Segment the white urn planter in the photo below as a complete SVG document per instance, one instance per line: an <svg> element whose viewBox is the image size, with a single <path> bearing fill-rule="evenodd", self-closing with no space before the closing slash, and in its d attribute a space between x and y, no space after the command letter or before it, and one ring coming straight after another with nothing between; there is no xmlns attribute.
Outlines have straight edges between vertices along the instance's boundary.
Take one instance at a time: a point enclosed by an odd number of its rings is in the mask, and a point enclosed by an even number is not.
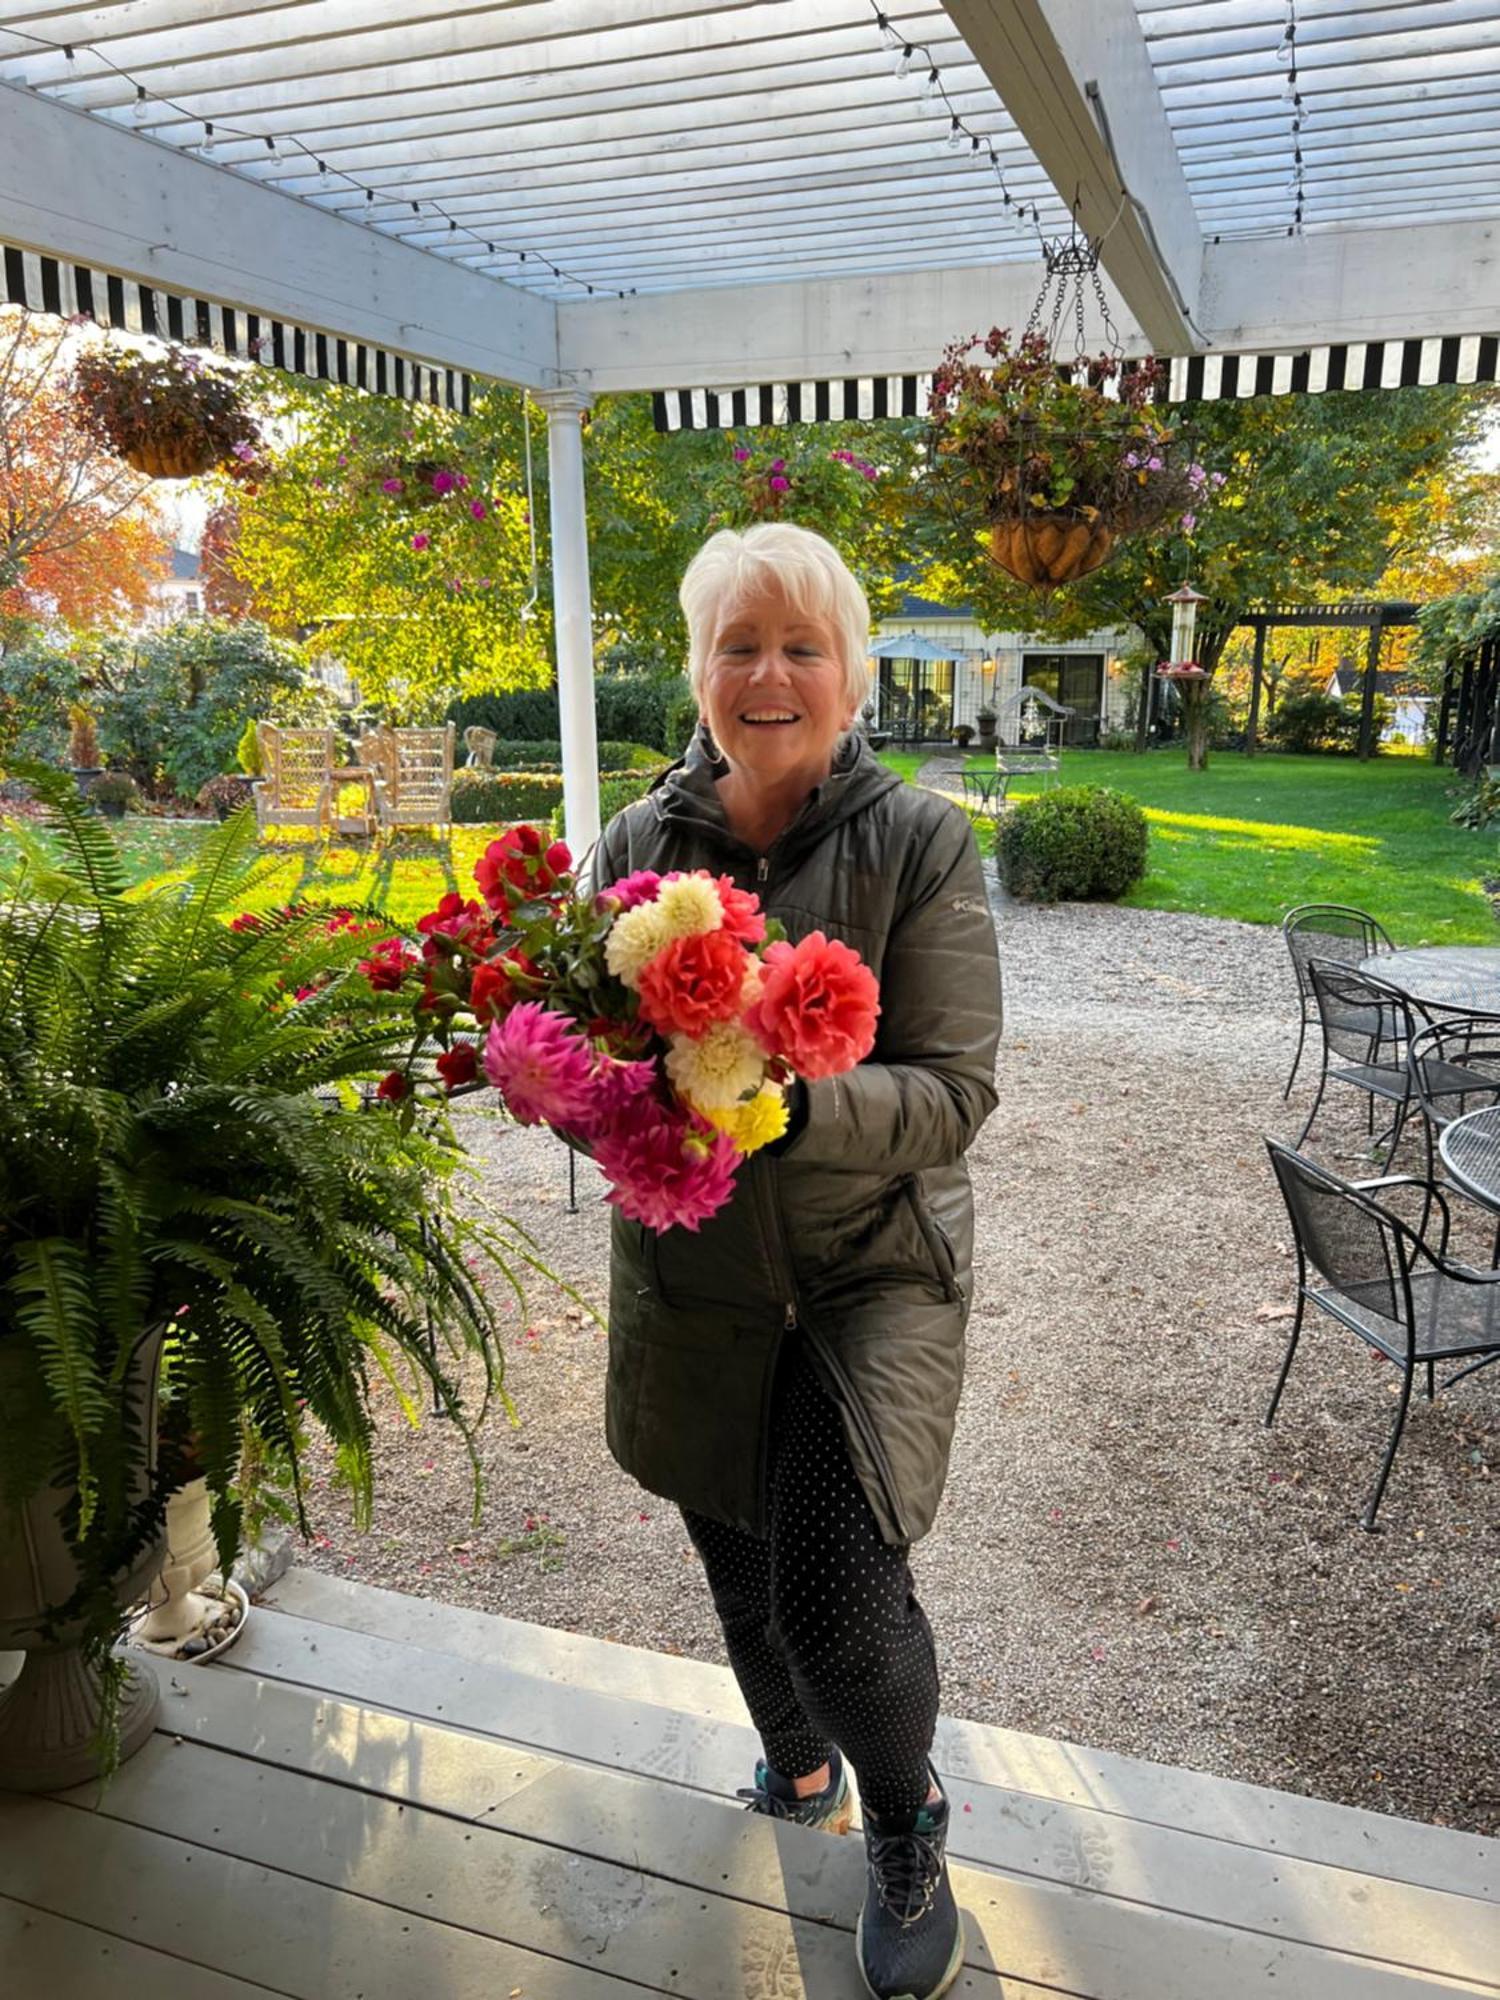
<svg viewBox="0 0 1500 2000"><path fill-rule="evenodd" d="M79 1578L62 1522L75 1496L71 1484L43 1488L16 1510L0 1512L0 1651L23 1650L26 1658L18 1677L0 1693L0 1790L44 1792L73 1786L99 1774L100 1677L80 1652L81 1625L48 1626L48 1618L74 1593ZM164 1326L142 1337L121 1402L128 1419L144 1427L134 1484L143 1501L156 1465L157 1385ZM148 1663L129 1663L118 1714L119 1760L124 1762L152 1732L160 1702L160 1688ZM115 1578L114 1595L122 1609L142 1599L163 1561L165 1536L156 1538ZM0 1365L0 1393L4 1393L6 1370Z"/></svg>

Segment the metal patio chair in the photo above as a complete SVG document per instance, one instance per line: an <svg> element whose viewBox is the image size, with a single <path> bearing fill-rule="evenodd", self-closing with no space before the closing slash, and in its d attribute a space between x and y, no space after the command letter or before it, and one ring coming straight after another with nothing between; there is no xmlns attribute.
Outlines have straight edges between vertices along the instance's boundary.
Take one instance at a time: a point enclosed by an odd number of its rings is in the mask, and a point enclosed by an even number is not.
<svg viewBox="0 0 1500 2000"><path fill-rule="evenodd" d="M1374 1106L1377 1098L1393 1106L1388 1158L1394 1155L1416 1096L1406 1054L1419 1020L1426 1027L1428 1017L1398 988L1341 962L1311 956L1304 967L1314 996L1322 1033L1322 1068L1315 1098L1296 1142L1298 1151L1305 1144L1332 1081L1366 1092L1369 1131L1374 1135ZM1431 1132L1423 1120L1431 1177Z"/></svg>
<svg viewBox="0 0 1500 2000"><path fill-rule="evenodd" d="M1310 1304L1343 1326L1403 1371L1400 1398L1391 1435L1361 1522L1371 1532L1403 1431L1417 1368L1425 1366L1427 1399L1500 1357L1500 1271L1476 1269L1447 1255L1451 1216L1447 1193L1430 1180L1401 1175L1353 1183L1269 1138L1266 1143L1293 1229L1298 1263L1297 1307L1286 1352L1264 1422L1272 1426ZM1389 1204L1403 1188L1421 1193L1424 1216L1441 1219L1437 1241L1402 1218ZM1434 1377L1437 1363L1460 1360L1464 1364L1439 1385Z"/></svg>
<svg viewBox="0 0 1500 2000"><path fill-rule="evenodd" d="M1299 1009L1299 1033L1296 1053L1282 1096L1288 1098L1301 1061L1308 1025L1316 1019L1316 1008L1305 968L1308 958L1315 956L1356 965L1377 952L1394 950L1393 942L1376 918L1358 908L1323 903L1302 905L1289 911L1282 921L1281 930L1289 951L1297 985Z"/></svg>

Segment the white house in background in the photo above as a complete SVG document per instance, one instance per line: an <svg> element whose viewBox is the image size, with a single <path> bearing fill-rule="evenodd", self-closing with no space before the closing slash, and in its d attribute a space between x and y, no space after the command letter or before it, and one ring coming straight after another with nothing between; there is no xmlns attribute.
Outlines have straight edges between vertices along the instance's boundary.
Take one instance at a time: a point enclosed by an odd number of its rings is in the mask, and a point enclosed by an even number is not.
<svg viewBox="0 0 1500 2000"><path fill-rule="evenodd" d="M196 551L174 546L167 570L160 579L151 585L150 598L143 622L147 628L166 628L186 619L204 616L203 588L199 557Z"/></svg>
<svg viewBox="0 0 1500 2000"><path fill-rule="evenodd" d="M1093 745L1104 731L1125 728L1129 688L1119 662L1127 637L1119 630L1101 631L1067 642L1037 640L1021 632L985 632L969 608L943 606L917 596L907 596L899 612L881 621L872 632L872 646L889 646L908 634L951 653L951 658L884 656L875 658L875 726L912 740L948 740L955 724L977 725L977 711L985 704L997 708L1024 685L1036 687L1076 712L1064 726L1064 742Z"/></svg>
<svg viewBox="0 0 1500 2000"><path fill-rule="evenodd" d="M1407 675L1398 670L1378 670L1376 674L1376 692L1390 703L1390 717L1380 736L1382 742L1400 742L1420 746L1426 741L1428 715L1434 704L1434 698L1413 688ZM1362 695L1363 669L1355 666L1340 666L1331 675L1325 692L1327 697L1341 700Z"/></svg>

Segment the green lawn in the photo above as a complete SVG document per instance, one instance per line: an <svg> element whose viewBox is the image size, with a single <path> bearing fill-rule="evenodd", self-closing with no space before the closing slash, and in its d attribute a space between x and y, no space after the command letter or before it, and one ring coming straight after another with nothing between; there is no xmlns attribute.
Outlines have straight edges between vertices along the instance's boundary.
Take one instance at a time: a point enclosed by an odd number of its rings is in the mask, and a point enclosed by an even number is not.
<svg viewBox="0 0 1500 2000"><path fill-rule="evenodd" d="M1496 834L1454 827L1447 818L1462 788L1451 771L1410 756L1385 756L1363 766L1354 759L1218 753L1205 773L1189 773L1181 747L1146 754L1070 751L1063 753L1062 783L1111 785L1140 800L1151 824L1149 873L1125 901L1275 924L1293 905L1317 900L1353 904L1375 913L1399 944L1500 942L1500 933L1482 888L1482 878L1500 876ZM1017 779L1009 789L1012 799L1041 789L1037 779ZM989 760L970 758L969 769L984 769Z"/></svg>
<svg viewBox="0 0 1500 2000"><path fill-rule="evenodd" d="M278 835L270 851L284 853L285 863L253 899L254 907L269 907L300 900L336 905L375 904L408 928L451 888L474 896L473 863L499 830L491 825L454 827L450 844L415 834L395 838L374 853L366 842L325 846L308 836ZM130 815L113 828L131 879L143 887L168 882L188 869L207 830L204 823ZM8 844L0 824L0 860L7 858Z"/></svg>
<svg viewBox="0 0 1500 2000"><path fill-rule="evenodd" d="M1149 873L1126 901L1274 924L1294 904L1310 901L1348 902L1373 911L1400 943L1500 942L1500 934L1482 889L1482 877L1500 874L1495 835L1449 825L1455 782L1451 773L1413 757L1384 757L1367 766L1350 759L1217 755L1206 773L1189 774L1179 748L1146 755L1074 751L1064 753L1063 781L1112 785L1140 799L1153 826ZM280 836L286 863L257 901L267 905L298 900L376 904L407 926L452 888L473 894L472 865L496 829L459 826L449 846L416 836L400 839L372 854L362 843L325 848L307 837ZM200 823L130 817L116 831L133 879L143 884L171 879L188 865L205 831ZM928 757L925 751L885 751L882 759L909 780ZM1039 780L1016 780L1010 796L1036 791Z"/></svg>

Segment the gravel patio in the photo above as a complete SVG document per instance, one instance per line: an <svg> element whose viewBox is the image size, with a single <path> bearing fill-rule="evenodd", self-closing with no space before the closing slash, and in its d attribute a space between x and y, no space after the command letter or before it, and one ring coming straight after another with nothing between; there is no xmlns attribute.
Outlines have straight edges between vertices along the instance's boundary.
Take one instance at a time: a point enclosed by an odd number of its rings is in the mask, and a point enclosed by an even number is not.
<svg viewBox="0 0 1500 2000"><path fill-rule="evenodd" d="M1008 1017L999 1070L1000 1106L970 1153L978 1209L977 1300L950 1481L934 1531L913 1550L913 1572L939 1641L944 1712L1477 1832L1500 1833L1500 1751L1493 1698L1500 1666L1500 1366L1413 1412L1374 1537L1355 1521L1392 1418L1395 1373L1330 1324L1309 1330L1272 1433L1260 1423L1285 1341L1294 1266L1261 1135L1295 1136L1307 1095L1279 1099L1295 1035L1290 973L1276 932L1204 917L1102 906L1022 907L995 895ZM358 1537L320 1461L310 1499L320 1536L298 1559L351 1578L673 1653L725 1660L699 1566L674 1508L637 1488L610 1460L603 1435L604 1333L570 1300L539 1282L509 1344L507 1380L520 1425L497 1413L481 1441L488 1501L475 1526L466 1457L439 1421L412 1435L393 1408L378 1449L376 1524ZM580 1213L568 1214L566 1154L557 1141L477 1114L467 1119L495 1201L536 1236L543 1257L603 1309L608 1218L592 1168L580 1161Z"/></svg>

